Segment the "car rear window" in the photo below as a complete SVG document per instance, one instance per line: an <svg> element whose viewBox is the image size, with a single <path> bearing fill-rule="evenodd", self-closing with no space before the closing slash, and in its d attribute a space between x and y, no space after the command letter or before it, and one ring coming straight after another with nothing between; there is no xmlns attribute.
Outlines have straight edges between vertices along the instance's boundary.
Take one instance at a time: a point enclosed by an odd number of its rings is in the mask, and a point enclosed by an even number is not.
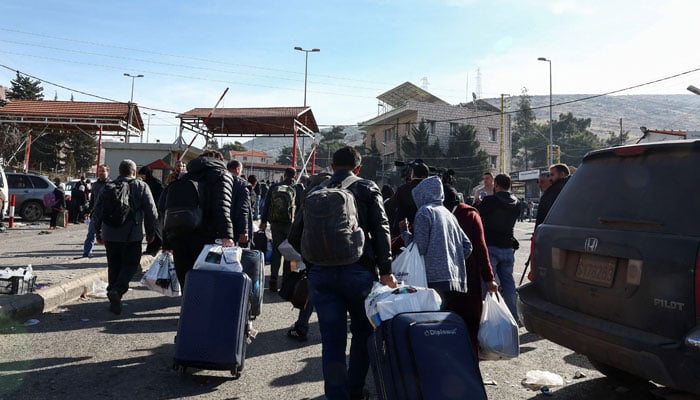
<svg viewBox="0 0 700 400"><path fill-rule="evenodd" d="M34 187L35 188L40 189L44 189L49 187L49 183L45 180L39 177L35 176L29 176L30 179Z"/></svg>
<svg viewBox="0 0 700 400"><path fill-rule="evenodd" d="M548 215L546 223L551 224L585 228L657 232L695 236L700 236L700 170L700 152L659 152L638 156L621 157L612 154L586 160L570 179Z"/></svg>

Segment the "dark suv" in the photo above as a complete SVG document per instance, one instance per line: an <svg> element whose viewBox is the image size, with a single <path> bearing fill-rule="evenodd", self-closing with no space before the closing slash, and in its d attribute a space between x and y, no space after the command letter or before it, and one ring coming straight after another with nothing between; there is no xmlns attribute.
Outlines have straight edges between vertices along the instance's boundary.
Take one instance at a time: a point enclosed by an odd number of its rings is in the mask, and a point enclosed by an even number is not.
<svg viewBox="0 0 700 400"><path fill-rule="evenodd" d="M533 237L532 254L533 282L519 288L519 308L527 329L588 357L596 368L608 376L635 376L683 390L700 393L700 169L700 140L666 142L610 148L589 153L564 188L546 218Z"/></svg>

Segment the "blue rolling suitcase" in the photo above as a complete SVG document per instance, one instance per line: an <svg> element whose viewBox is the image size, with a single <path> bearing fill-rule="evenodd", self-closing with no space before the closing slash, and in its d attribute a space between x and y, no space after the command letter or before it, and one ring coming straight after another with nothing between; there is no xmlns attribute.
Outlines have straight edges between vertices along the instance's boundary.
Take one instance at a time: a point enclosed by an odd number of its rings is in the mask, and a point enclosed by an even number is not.
<svg viewBox="0 0 700 400"><path fill-rule="evenodd" d="M229 370L235 379L239 377L244 364L249 314L249 300L251 289L251 280L245 273L202 270L191 270L187 274L178 330L173 368L180 371L183 377L188 367L212 370Z"/></svg>
<svg viewBox="0 0 700 400"><path fill-rule="evenodd" d="M449 312L414 312L399 314L393 318L381 323L369 340L369 352L378 398L385 400L409 400L428 399L432 400L473 399L487 399L478 363L472 350L466 325L459 315Z"/></svg>
<svg viewBox="0 0 700 400"><path fill-rule="evenodd" d="M242 254L241 262L244 272L248 275L251 280L251 292L250 301L251 305L250 314L250 318L254 319L261 314L261 310L263 301L264 271L265 261L263 253L257 250L243 249Z"/></svg>

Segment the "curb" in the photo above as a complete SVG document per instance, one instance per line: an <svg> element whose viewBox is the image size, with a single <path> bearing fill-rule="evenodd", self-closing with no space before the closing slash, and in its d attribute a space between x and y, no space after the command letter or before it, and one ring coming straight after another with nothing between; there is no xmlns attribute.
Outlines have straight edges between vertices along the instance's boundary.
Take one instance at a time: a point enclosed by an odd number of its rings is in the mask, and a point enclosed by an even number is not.
<svg viewBox="0 0 700 400"><path fill-rule="evenodd" d="M44 289L39 292L22 295L7 295L7 299L0 304L0 319L5 318L9 318L20 319L47 312L54 310L62 305L75 300L83 295L92 291L92 286L94 281L99 280L108 281L108 276L106 265L100 272L94 272L58 285ZM148 269L153 261L154 257L149 255L142 255L140 263L142 273Z"/></svg>

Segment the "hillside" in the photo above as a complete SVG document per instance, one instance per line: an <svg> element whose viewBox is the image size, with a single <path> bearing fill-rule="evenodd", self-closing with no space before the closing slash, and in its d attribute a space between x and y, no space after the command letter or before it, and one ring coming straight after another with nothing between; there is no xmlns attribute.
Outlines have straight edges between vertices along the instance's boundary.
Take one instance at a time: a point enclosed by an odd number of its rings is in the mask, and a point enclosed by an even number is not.
<svg viewBox="0 0 700 400"><path fill-rule="evenodd" d="M651 129L666 129L700 131L700 96L691 94L669 95L638 95L606 96L580 101L576 101L591 95L576 94L572 95L553 95L553 116L556 120L559 114L571 112L576 118L591 118L591 131L605 138L610 131L620 132L620 118L622 118L623 130L630 132L631 142L642 135L638 127L645 126ZM277 138L263 137L247 141L243 144L250 149L263 150L276 157L284 146L291 146L292 138ZM531 103L534 108L539 123L546 123L549 116L549 96L531 96ZM359 145L362 141L362 135L356 126L349 126L345 128L347 142L352 145ZM516 110L519 96L513 96L508 110L512 112ZM500 105L500 99L484 99L494 105ZM306 144L307 152L312 146L308 139ZM555 105L559 103L568 103L570 104Z"/></svg>
<svg viewBox="0 0 700 400"><path fill-rule="evenodd" d="M692 94L672 95L643 95L605 96L583 101L575 101L590 95L553 95L552 104L569 102L573 103L553 107L553 118L557 119L559 114L571 112L576 118L591 118L591 131L603 137L611 131L619 132L619 121L622 117L623 130L630 132L630 139L642 136L639 127L644 126L651 129L700 130L700 96ZM531 103L533 108L542 107L535 110L538 122L545 124L549 117L549 96L531 96ZM519 97L515 96L512 100L509 110L516 110ZM497 104L501 100L489 99L492 104Z"/></svg>

